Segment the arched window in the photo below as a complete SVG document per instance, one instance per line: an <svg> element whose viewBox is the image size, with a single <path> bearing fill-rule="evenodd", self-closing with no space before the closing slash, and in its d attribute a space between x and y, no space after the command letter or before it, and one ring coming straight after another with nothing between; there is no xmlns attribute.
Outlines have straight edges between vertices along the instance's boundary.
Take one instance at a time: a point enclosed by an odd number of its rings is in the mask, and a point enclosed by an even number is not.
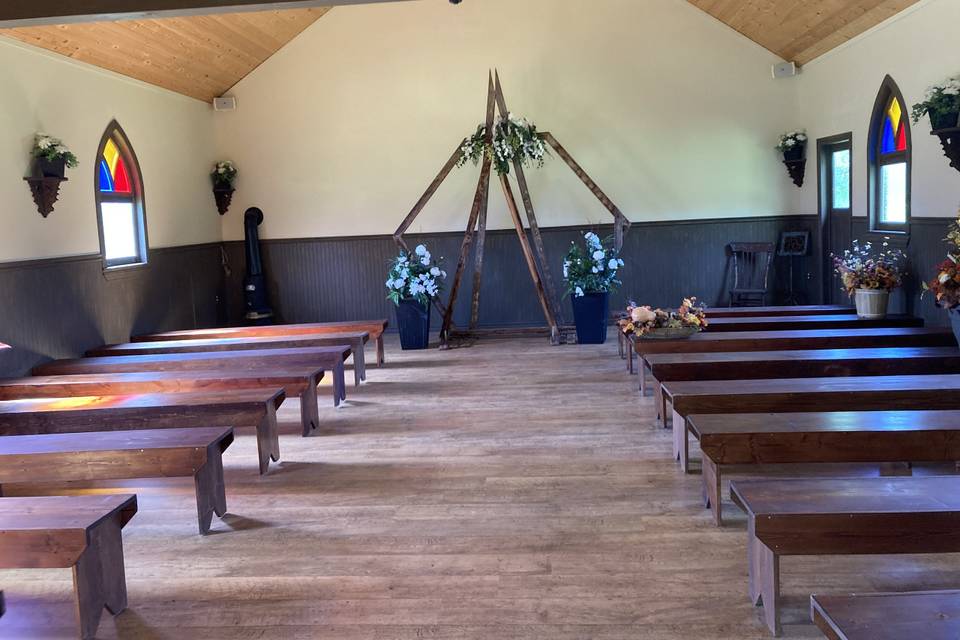
<svg viewBox="0 0 960 640"><path fill-rule="evenodd" d="M140 167L128 139L118 123L114 120L107 128L102 138L98 152L96 166L95 188L101 248L104 264L107 269L147 263L147 245L143 190Z"/></svg>
<svg viewBox="0 0 960 640"><path fill-rule="evenodd" d="M911 134L907 109L902 94L893 79L888 75L884 80L876 100L871 120L868 153L869 179L868 205L872 231L907 232L910 219L911 167Z"/></svg>

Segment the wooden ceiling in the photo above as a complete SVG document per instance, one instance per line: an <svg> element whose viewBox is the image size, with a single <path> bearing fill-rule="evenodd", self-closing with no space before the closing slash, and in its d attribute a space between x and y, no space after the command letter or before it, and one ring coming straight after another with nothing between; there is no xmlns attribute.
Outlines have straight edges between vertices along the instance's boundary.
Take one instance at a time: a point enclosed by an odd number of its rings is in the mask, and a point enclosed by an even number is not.
<svg viewBox="0 0 960 640"><path fill-rule="evenodd" d="M301 32L329 11L328 7L303 9L87 23L14 28L0 30L2 35L207 102L223 94Z"/></svg>
<svg viewBox="0 0 960 640"><path fill-rule="evenodd" d="M0 29L2 35L207 102L224 93L328 11L330 7L318 7L238 13L220 13L84 23L81 17L71 16L68 24L48 24ZM784 59L804 64L853 38L920 0L687 0L691 3ZM257 0L178 0L172 4L187 6L199 2L222 4L229 2L253 3ZM131 4L124 0L98 0L93 3L114 8ZM329 0L333 4L392 0ZM259 6L291 4L275 0ZM170 5L172 0L154 0L155 4ZM21 2L26 8L39 6Z"/></svg>
<svg viewBox="0 0 960 640"><path fill-rule="evenodd" d="M866 31L914 4L920 0L687 0L692 4L786 60L804 64Z"/></svg>

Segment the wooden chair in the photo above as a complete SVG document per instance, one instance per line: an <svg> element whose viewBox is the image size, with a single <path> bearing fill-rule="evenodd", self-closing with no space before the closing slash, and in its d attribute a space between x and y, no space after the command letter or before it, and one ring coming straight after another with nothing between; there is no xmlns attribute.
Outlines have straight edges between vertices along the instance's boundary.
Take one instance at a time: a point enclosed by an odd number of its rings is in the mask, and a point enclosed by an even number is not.
<svg viewBox="0 0 960 640"><path fill-rule="evenodd" d="M732 258L733 270L733 286L729 292L729 306L766 306L767 302L769 273L774 251L774 243L751 243L735 242L728 245Z"/></svg>

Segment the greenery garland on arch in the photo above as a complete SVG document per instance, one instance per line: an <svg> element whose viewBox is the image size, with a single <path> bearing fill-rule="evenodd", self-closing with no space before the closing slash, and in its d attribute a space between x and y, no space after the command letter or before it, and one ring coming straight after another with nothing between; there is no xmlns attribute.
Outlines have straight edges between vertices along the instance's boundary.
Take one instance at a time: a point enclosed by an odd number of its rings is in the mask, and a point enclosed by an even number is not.
<svg viewBox="0 0 960 640"><path fill-rule="evenodd" d="M538 168L542 167L548 154L546 143L534 124L523 118L508 113L507 117L500 117L494 125L492 140L488 142L485 124L478 125L475 133L467 139L461 147L461 156L456 166L461 167L471 161L477 166L486 156L490 158L498 175L505 175L510 173L510 164L517 160L525 167L532 166Z"/></svg>

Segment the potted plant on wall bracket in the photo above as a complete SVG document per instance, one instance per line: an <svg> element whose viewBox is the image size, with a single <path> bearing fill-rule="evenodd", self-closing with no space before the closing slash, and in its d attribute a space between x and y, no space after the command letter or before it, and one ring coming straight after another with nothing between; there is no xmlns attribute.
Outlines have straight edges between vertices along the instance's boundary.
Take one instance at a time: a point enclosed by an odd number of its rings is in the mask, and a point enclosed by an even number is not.
<svg viewBox="0 0 960 640"><path fill-rule="evenodd" d="M884 238L880 252L875 252L872 243L867 242L862 245L855 239L851 250L846 250L842 256L832 255L836 272L840 277L844 289L849 296L854 298L858 317L866 319L881 319L886 316L889 303L889 292L901 286L905 256L901 250L889 248L888 238Z"/></svg>
<svg viewBox="0 0 960 640"><path fill-rule="evenodd" d="M923 101L914 105L911 116L914 124L918 123L925 115L929 117L932 129L931 134L939 138L945 154L950 161L951 166L960 171L960 78L952 78L927 89Z"/></svg>
<svg viewBox="0 0 960 640"><path fill-rule="evenodd" d="M227 160L216 163L213 170L210 175L213 183L213 191L218 211L221 216L226 214L229 209L235 191L234 186L238 173L236 167L232 161Z"/></svg>
<svg viewBox="0 0 960 640"><path fill-rule="evenodd" d="M605 247L603 242L594 232L586 232L584 236L584 247L572 242L563 265L563 272L567 287L567 295L571 296L578 344L602 344L606 341L608 321L610 317L609 293L621 284L617 274L624 263L614 249Z"/></svg>
<svg viewBox="0 0 960 640"><path fill-rule="evenodd" d="M447 274L441 269L442 259L435 261L425 245L421 244L415 247L414 253L402 252L392 261L386 284L388 291L387 299L391 300L396 306L396 312L402 350L427 349L429 344L430 322L430 302L440 294L442 283Z"/></svg>
<svg viewBox="0 0 960 640"><path fill-rule="evenodd" d="M797 187L802 187L804 181L806 161L807 133L803 129L782 134L776 147L782 154L784 163L792 180Z"/></svg>
<svg viewBox="0 0 960 640"><path fill-rule="evenodd" d="M928 291L934 294L936 306L946 310L948 314L954 334L960 344L960 213L957 218L952 224L946 239L950 246L946 259L937 266L937 276L930 281L923 283L924 294Z"/></svg>
<svg viewBox="0 0 960 640"><path fill-rule="evenodd" d="M33 198L40 214L45 218L53 211L54 205L58 200L61 183L67 181L66 174L66 168L74 168L78 166L77 157L58 139L42 133L36 133L32 150L33 162L33 175L24 179L29 184Z"/></svg>

